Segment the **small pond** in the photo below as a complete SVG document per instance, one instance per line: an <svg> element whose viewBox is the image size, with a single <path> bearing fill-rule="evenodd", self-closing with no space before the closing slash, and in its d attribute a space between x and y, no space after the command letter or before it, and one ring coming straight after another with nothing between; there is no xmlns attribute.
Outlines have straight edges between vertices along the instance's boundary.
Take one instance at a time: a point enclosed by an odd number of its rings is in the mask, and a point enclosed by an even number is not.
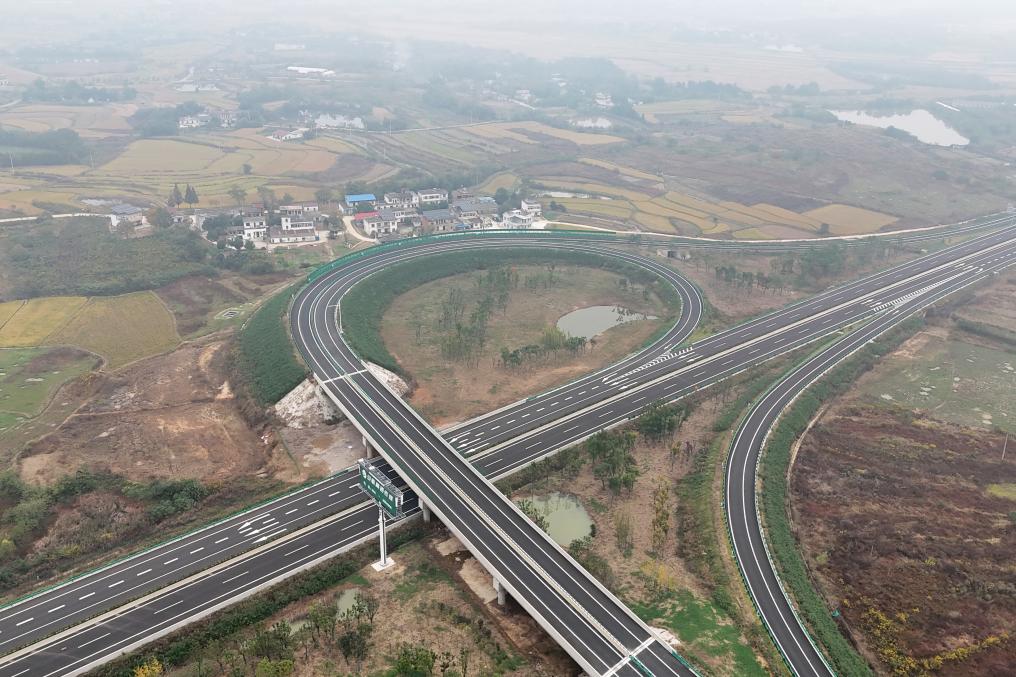
<svg viewBox="0 0 1016 677"><path fill-rule="evenodd" d="M546 517L549 524L548 533L553 540L563 547L567 547L572 541L583 538L591 533L593 523L588 513L576 495L559 492L553 492L546 495L535 497L529 499L537 510Z"/></svg>
<svg viewBox="0 0 1016 677"><path fill-rule="evenodd" d="M924 143L942 146L966 146L970 141L927 110L917 109L905 114L875 115L860 111L833 110L829 111L840 120L862 125L878 127L884 129L892 127L905 131Z"/></svg>
<svg viewBox="0 0 1016 677"><path fill-rule="evenodd" d="M336 598L336 604L340 614L351 609L355 603L356 595L360 592L360 588L354 587L342 591Z"/></svg>
<svg viewBox="0 0 1016 677"><path fill-rule="evenodd" d="M634 312L620 306L591 306L573 311L561 317L557 323L557 327L566 334L577 337L592 338L615 326L629 322L648 319L656 319L655 316Z"/></svg>

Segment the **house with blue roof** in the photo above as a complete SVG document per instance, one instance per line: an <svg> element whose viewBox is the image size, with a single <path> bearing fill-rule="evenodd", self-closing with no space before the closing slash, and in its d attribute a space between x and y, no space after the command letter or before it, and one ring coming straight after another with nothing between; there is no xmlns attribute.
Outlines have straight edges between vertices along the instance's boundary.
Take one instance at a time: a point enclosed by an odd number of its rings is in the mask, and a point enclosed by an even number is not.
<svg viewBox="0 0 1016 677"><path fill-rule="evenodd" d="M345 202L347 207L355 212L360 211L368 211L372 210L378 200L374 194L368 193L366 194L345 195Z"/></svg>

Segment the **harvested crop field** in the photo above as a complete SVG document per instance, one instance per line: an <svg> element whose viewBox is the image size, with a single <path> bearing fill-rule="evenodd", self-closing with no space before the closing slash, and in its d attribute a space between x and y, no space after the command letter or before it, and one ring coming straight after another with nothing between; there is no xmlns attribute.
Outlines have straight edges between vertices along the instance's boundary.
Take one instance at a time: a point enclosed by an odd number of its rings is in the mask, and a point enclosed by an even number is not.
<svg viewBox="0 0 1016 677"><path fill-rule="evenodd" d="M90 299L63 329L49 337L47 343L72 345L82 347L103 357L108 369L116 369L135 360L170 350L181 342L172 315L162 301L153 292L139 292L115 297L97 297Z"/></svg>
<svg viewBox="0 0 1016 677"><path fill-rule="evenodd" d="M23 347L40 345L51 335L57 332L69 322L87 301L86 297L50 297L33 299L26 302L0 327L0 347Z"/></svg>
<svg viewBox="0 0 1016 677"><path fill-rule="evenodd" d="M849 235L874 233L898 221L896 217L866 209L840 204L831 204L802 213L807 217L830 225L830 232L836 235Z"/></svg>

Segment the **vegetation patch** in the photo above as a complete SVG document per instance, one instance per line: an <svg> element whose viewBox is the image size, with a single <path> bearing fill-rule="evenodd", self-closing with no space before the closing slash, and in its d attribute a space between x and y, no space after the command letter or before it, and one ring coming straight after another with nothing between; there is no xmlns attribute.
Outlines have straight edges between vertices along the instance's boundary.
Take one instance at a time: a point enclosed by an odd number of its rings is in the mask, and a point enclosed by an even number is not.
<svg viewBox="0 0 1016 677"><path fill-rule="evenodd" d="M201 272L215 274L210 262L212 248L195 233L186 229L165 228L148 237L124 239L110 233L107 219L83 217L54 220L25 229L12 230L5 234L0 247L0 265L7 271L8 298L72 295L110 295L157 288L182 277Z"/></svg>
<svg viewBox="0 0 1016 677"><path fill-rule="evenodd" d="M295 292L293 287L277 294L263 304L248 321L239 333L237 345L233 358L233 371L239 376L240 384L260 406L265 406L276 403L306 377L308 371L298 360L292 345L285 319L289 302Z"/></svg>
<svg viewBox="0 0 1016 677"><path fill-rule="evenodd" d="M396 297L425 283L462 272L495 268L516 264L565 264L600 268L619 273L646 285L675 311L679 308L680 300L675 289L656 275L641 268L610 257L588 253L549 249L526 248L447 253L395 265L375 274L363 283L357 285L346 294L342 307L342 322L346 338L362 357L394 372L407 375L385 345L381 335L381 319Z"/></svg>

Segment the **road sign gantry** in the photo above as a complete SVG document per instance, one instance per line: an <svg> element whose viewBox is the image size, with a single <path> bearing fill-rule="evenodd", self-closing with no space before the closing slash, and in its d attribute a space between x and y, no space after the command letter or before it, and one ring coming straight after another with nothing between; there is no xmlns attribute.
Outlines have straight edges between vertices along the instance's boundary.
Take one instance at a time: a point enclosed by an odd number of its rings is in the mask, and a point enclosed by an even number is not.
<svg viewBox="0 0 1016 677"><path fill-rule="evenodd" d="M404 497L403 493L392 480L379 470L367 459L358 459L358 466L359 483L361 490L373 499L378 506L379 512L379 521L380 561L373 566L379 571L388 567L393 563L387 556L387 547L385 527L385 519L386 513L391 520L395 520L403 515L403 507Z"/></svg>

